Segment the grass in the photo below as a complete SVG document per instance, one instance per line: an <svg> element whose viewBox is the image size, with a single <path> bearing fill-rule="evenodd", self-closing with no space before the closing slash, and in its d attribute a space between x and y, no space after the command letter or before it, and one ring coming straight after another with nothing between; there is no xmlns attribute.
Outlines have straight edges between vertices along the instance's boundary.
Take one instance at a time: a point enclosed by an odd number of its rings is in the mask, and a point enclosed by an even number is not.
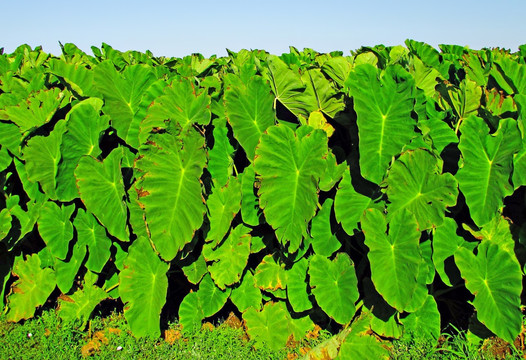
<svg viewBox="0 0 526 360"><path fill-rule="evenodd" d="M296 358L301 355L301 347L312 347L330 337L330 333L321 331L316 339L306 340L292 348L275 351L267 349L253 349L254 342L248 339L243 329L228 320L216 327L207 322L202 328L189 333L182 334L177 323L170 324L162 339L136 338L132 336L123 316L115 313L106 318L94 318L86 331L78 330L80 323L63 323L54 311L47 311L37 318L29 320L22 324L8 323L0 316L0 359L83 359L87 358L116 360L121 359L241 359L245 360L258 359L279 359Z"/></svg>
<svg viewBox="0 0 526 360"><path fill-rule="evenodd" d="M459 360L463 359L468 360L510 359L523 359L518 354L512 355L511 351L507 353L498 354L482 346L468 342L464 337L460 335L450 336L438 347L433 343L426 341L412 339L403 341L394 341L391 356L392 359L403 360L415 359L438 360L452 359Z"/></svg>
<svg viewBox="0 0 526 360"><path fill-rule="evenodd" d="M253 341L249 340L237 318L229 318L218 326L214 326L208 323L201 328L189 333L182 333L177 323L171 323L161 339L137 338L132 337L123 315L115 313L108 317L93 319L87 329L82 331L79 323L63 323L54 311L46 311L40 316L20 324L13 324L0 317L0 359L109 359L113 360L126 359L265 359L300 359L307 349L312 348L326 340L332 335L327 332L321 331L308 339L280 351L272 351L266 348L255 350ZM468 359L472 360L495 359L524 359L517 353L513 354L509 349L497 340L486 340L482 345L469 342L461 332L456 335L442 335L438 344L413 337L392 341L391 359Z"/></svg>

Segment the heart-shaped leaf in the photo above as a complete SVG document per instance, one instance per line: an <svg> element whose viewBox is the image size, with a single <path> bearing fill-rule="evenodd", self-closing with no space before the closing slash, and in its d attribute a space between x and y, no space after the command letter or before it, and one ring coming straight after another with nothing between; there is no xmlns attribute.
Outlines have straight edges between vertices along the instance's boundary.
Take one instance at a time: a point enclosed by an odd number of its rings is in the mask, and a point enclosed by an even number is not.
<svg viewBox="0 0 526 360"><path fill-rule="evenodd" d="M522 316L520 311L522 286L522 271L516 258L507 251L500 248L498 244L486 240L481 242L477 248L477 255L465 248L459 248L455 254L455 261L462 275L466 282L466 286L475 296L473 304L477 312L477 318L495 334L508 342L512 343L521 331Z"/></svg>
<svg viewBox="0 0 526 360"><path fill-rule="evenodd" d="M47 201L41 209L38 221L38 230L42 238L53 255L59 259L64 260L68 254L69 244L70 241L73 237L73 226L70 220L71 216L75 210L75 206L65 206L59 207L56 203Z"/></svg>
<svg viewBox="0 0 526 360"><path fill-rule="evenodd" d="M365 235L365 243L369 248L368 257L371 264L371 277L376 288L388 304L400 311L414 311L421 307L424 302L427 291L425 282L427 275L427 264L423 258L419 247L420 233L418 229L415 217L406 210L400 211L393 215L389 224L389 230L387 234L388 224L384 215L378 209L368 209L362 217L362 228Z"/></svg>
<svg viewBox="0 0 526 360"><path fill-rule="evenodd" d="M166 276L169 266L160 259L152 248L148 239L141 237L136 240L129 249L128 255L124 262L124 268L120 273L119 280L120 278L119 292L121 299L125 303L124 314L128 323L135 336L141 337L146 336L160 337L160 317L161 311L166 301L166 297L168 286L168 280Z"/></svg>
<svg viewBox="0 0 526 360"><path fill-rule="evenodd" d="M315 255L310 259L309 269L310 283L312 290L318 304L330 317L340 324L346 324L350 322L356 312L355 303L359 298L358 287L358 282L352 261L348 255L344 253L338 253L333 262L323 256Z"/></svg>
<svg viewBox="0 0 526 360"><path fill-rule="evenodd" d="M79 164L75 170L75 175L81 199L85 205L87 210L97 217L101 223L105 226L109 233L122 241L129 241L129 236L127 226L127 207L125 201L126 195L124 189L123 179L120 164L122 153L118 147L110 153L102 163L91 156L84 156L79 160Z"/></svg>
<svg viewBox="0 0 526 360"><path fill-rule="evenodd" d="M327 140L326 133L320 129L315 130L308 126L303 126L297 129L295 134L290 128L283 125L269 127L266 133L262 135L260 143L256 150L256 157L254 163L255 170L260 176L260 187L259 191L260 205L264 212L267 221L273 227L280 242L285 245L289 242L289 252L295 252L301 244L302 237L306 237L307 224L315 214L317 201L317 184L321 175L319 170L325 167L324 157L327 153Z"/></svg>
<svg viewBox="0 0 526 360"><path fill-rule="evenodd" d="M203 251L204 258L209 262L214 262L208 266L208 270L215 283L220 289L225 290L225 286L231 285L236 283L240 280L247 263L250 252L251 237L249 233L251 229L239 224L220 245L214 248L215 242L204 244Z"/></svg>
<svg viewBox="0 0 526 360"><path fill-rule="evenodd" d="M56 284L54 271L50 268L41 269L41 261L38 254L33 254L24 260L22 256L16 258L12 273L19 278L11 285L11 290L7 300L9 311L7 315L7 320L15 322L32 317L37 307L43 305L51 293L55 288Z"/></svg>

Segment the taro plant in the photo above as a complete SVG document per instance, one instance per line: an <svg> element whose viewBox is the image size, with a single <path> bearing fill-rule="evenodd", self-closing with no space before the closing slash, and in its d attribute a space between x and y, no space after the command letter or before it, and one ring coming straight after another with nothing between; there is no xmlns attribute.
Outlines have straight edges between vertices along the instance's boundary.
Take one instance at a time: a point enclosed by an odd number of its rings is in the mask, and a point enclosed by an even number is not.
<svg viewBox="0 0 526 360"><path fill-rule="evenodd" d="M120 52L104 44L89 56L72 44L65 44L59 57L23 45L10 54L0 54L0 300L9 321L31 318L48 300L57 304L61 318L88 321L95 308L105 299L116 299L124 305L124 314L135 336L160 336L163 311L177 311L180 323L188 330L230 309L243 317L248 335L259 345L277 349L302 337L317 324L334 331L345 329L312 353L350 358L366 349L377 357L387 356L385 345L372 334L394 339L416 331L434 342L447 322L470 330L476 323L511 344L521 330L522 287L525 258L526 115L525 48L515 53L499 49L474 50L445 45L439 50L409 39L405 46L362 48L347 57L338 52L323 54L307 49L277 56L261 51L229 52L228 57L157 58L150 53Z"/></svg>

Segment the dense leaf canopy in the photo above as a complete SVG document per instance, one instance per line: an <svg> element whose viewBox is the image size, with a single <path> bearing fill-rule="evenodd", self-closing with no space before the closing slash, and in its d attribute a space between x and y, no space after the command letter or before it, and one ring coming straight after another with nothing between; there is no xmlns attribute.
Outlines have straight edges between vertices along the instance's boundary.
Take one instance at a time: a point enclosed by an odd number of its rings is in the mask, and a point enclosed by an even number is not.
<svg viewBox="0 0 526 360"><path fill-rule="evenodd" d="M312 356L386 358L385 344L370 333L393 339L415 331L435 342L445 320L470 316L505 341L513 342L521 330L522 287L524 282L526 214L526 45L514 53L500 48L475 50L455 45L441 45L439 49L409 39L404 46L363 47L346 55L337 51L326 54L293 48L278 57L261 50L228 51L228 56L205 58L198 53L181 58L156 57L149 52L119 51L104 43L90 55L67 43L58 57L24 44L9 55L0 51L0 303L10 322L31 318L44 303L57 304L62 319L78 318L85 324L103 299L118 299L132 332L138 336L161 336L161 314L177 316L184 332L237 308L256 347L278 349L300 339L316 325L332 329L343 326L344 330L313 351Z"/></svg>

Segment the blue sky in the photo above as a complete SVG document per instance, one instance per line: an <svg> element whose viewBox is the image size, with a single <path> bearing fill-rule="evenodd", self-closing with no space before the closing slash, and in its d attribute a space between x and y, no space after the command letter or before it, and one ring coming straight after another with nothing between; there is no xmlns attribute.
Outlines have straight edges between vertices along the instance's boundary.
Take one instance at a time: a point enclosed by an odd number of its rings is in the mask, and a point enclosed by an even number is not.
<svg viewBox="0 0 526 360"><path fill-rule="evenodd" d="M230 0L222 1L196 0L177 1L93 0L88 1L0 0L0 16L2 27L0 34L0 46L10 53L19 45L26 43L32 46L42 45L46 52L60 54L59 42L71 42L90 54L90 45L100 46L104 41L119 50L150 50L157 56L184 56L198 51L207 57L213 54L224 56L227 48L234 51L242 49L262 49L274 54L288 52L289 44L298 48L310 47L320 52L340 50L346 54L362 46L403 44L407 38L426 42L435 47L442 43L464 45L474 49L485 47L501 47L516 51L518 46L526 43L526 0L486 1L464 0L420 1L412 0L310 1L287 0L250 1Z"/></svg>

